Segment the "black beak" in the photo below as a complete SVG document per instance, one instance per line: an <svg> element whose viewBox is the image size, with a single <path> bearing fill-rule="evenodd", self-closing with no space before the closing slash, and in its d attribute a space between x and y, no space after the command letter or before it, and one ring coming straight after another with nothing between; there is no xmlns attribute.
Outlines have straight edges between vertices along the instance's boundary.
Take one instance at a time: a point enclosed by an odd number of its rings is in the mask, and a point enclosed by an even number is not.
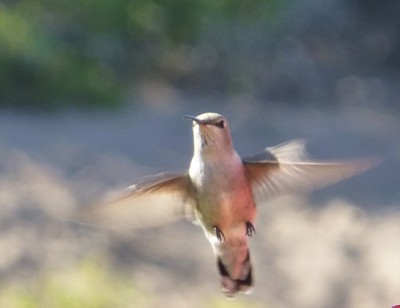
<svg viewBox="0 0 400 308"><path fill-rule="evenodd" d="M196 122L197 124L201 125L205 125L208 124L203 121L199 119L194 116L189 115L185 115L184 118L192 120Z"/></svg>

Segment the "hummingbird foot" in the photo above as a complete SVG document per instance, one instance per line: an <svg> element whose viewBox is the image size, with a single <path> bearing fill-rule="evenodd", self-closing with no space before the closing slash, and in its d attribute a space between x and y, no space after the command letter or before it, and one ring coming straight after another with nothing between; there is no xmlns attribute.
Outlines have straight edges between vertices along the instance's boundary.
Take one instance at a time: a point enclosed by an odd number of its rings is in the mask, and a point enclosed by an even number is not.
<svg viewBox="0 0 400 308"><path fill-rule="evenodd" d="M225 236L220 228L216 226L213 226L214 231L218 240L220 241L218 242L224 242L225 240Z"/></svg>
<svg viewBox="0 0 400 308"><path fill-rule="evenodd" d="M246 221L246 235L251 237L253 234L254 233L255 235L256 231L255 233L255 227L253 225L250 221Z"/></svg>

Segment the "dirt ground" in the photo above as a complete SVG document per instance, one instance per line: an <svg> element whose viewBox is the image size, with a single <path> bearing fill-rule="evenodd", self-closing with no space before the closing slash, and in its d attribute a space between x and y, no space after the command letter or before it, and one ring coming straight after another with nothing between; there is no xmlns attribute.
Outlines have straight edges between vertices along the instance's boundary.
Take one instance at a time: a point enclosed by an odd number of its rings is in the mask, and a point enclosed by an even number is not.
<svg viewBox="0 0 400 308"><path fill-rule="evenodd" d="M285 107L267 108L242 102L218 105L200 101L116 112L38 114L0 113L0 280L2 285L14 284L29 285L40 277L41 273L62 271L86 258L100 258L111 271L124 272L136 286L148 293L150 306L204 307L206 298L221 298L212 250L200 229L185 221L161 228L136 231L130 234L118 234L79 225L60 219L63 212L71 208L100 200L106 193L124 188L138 177L163 171L178 171L187 168L192 152L191 127L182 115L214 111L224 114L230 122L235 147L241 155L250 154L292 138L306 138L310 141L309 150L313 157L324 159L341 159L370 156L382 158L382 163L370 171L309 195L283 197L259 206L256 224L257 233L250 241L255 271L256 286L252 295L246 297L252 304L262 307L387 307L400 302L400 195L398 187L400 170L399 117L387 111L348 107L334 110L292 109Z"/></svg>

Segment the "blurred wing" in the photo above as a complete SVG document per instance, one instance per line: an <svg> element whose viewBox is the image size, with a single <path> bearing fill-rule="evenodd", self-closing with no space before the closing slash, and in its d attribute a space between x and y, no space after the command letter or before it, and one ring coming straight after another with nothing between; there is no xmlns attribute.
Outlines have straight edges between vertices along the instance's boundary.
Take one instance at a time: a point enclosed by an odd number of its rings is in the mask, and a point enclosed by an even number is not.
<svg viewBox="0 0 400 308"><path fill-rule="evenodd" d="M158 226L174 221L180 218L186 218L190 219L192 217L193 201L190 195L192 187L189 176L185 173L163 173L145 179L129 187L125 195L110 202L89 207L74 215L73 219L80 223L82 223L114 229L131 229L147 227Z"/></svg>
<svg viewBox="0 0 400 308"><path fill-rule="evenodd" d="M243 161L246 173L252 187L254 197L256 202L261 202L286 193L291 193L310 190L332 184L363 171L374 165L372 161L367 159L361 160L342 162L319 162L309 160L304 149L305 144L304 140L294 140L274 147L266 148L265 159L254 161L255 158L261 159L260 155L254 156Z"/></svg>

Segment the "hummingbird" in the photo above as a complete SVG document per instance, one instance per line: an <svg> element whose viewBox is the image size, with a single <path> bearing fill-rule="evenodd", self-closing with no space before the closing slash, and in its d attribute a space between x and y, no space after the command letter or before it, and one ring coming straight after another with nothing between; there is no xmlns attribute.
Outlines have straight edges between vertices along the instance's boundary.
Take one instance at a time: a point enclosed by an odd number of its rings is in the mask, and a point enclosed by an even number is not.
<svg viewBox="0 0 400 308"><path fill-rule="evenodd" d="M234 149L227 120L221 114L208 112L195 116L184 116L192 122L194 146L193 156L188 171L176 173L163 173L145 178L128 187L124 195L109 202L92 206L82 210L78 215L78 219L82 222L113 229L126 230L163 225L181 218L186 218L194 222L202 228L214 251L222 290L225 295L232 298L239 292L250 293L254 284L253 273L247 239L256 233L254 221L257 207L279 195L309 190L331 184L366 170L373 164L370 159L347 161L316 161L309 159L305 149L305 141L299 138L273 147L268 147L260 154L242 159Z"/></svg>

